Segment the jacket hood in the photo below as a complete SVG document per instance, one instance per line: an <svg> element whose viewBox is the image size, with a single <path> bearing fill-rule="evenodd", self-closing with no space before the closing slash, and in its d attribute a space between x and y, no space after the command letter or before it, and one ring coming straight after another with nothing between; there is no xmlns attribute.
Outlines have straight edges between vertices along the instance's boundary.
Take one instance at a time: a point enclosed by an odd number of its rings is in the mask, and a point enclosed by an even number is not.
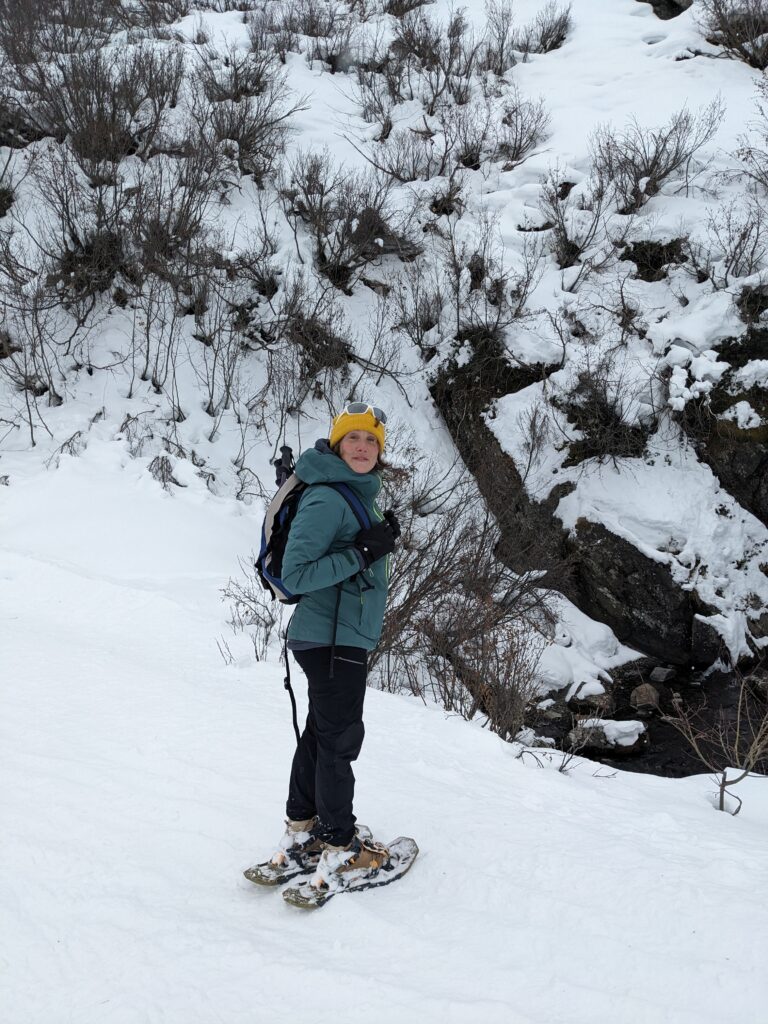
<svg viewBox="0 0 768 1024"><path fill-rule="evenodd" d="M354 489L362 499L371 502L375 499L381 487L380 473L374 471L363 474L356 473L338 456L334 453L326 439L321 439L316 442L315 447L302 453L296 464L295 471L300 480L307 484L328 483L345 483Z"/></svg>

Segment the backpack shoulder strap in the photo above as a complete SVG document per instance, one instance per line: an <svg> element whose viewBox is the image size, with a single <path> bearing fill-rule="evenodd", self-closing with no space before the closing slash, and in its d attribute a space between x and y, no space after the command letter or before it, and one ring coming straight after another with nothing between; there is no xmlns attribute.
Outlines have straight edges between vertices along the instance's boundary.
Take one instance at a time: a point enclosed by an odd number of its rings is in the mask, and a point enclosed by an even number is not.
<svg viewBox="0 0 768 1024"><path fill-rule="evenodd" d="M363 503L351 487L345 483L339 482L334 483L323 484L332 488L342 495L353 512L357 519L361 529L368 529L372 525L370 516Z"/></svg>

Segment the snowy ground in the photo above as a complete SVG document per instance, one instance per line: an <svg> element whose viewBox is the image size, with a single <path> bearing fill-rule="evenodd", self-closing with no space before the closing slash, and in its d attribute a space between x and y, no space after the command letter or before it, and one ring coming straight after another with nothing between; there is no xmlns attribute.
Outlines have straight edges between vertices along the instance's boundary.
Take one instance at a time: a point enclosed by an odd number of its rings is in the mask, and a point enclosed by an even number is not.
<svg viewBox="0 0 768 1024"><path fill-rule="evenodd" d="M235 503L171 498L146 474L135 479L91 449L81 459L63 459L58 472L4 487L0 593L3 640L0 800L4 837L0 853L0 961L3 1019L11 1024L270 1024L300 1020L483 1024L763 1024L766 1004L768 787L758 778L743 789L745 808L737 819L713 810L711 782L704 777L675 781L618 773L582 761L567 775L555 771L560 755L540 766L486 732L411 699L369 692L366 743L358 768L358 815L384 840L403 833L416 836L422 852L410 876L391 888L338 899L311 916L284 906L277 892L257 890L240 871L269 852L280 833L285 783L293 744L289 708L277 664L257 664L235 643L236 664L225 666L215 642L227 630L217 590L251 542L256 520Z"/></svg>
<svg viewBox="0 0 768 1024"><path fill-rule="evenodd" d="M216 475L209 491L192 461L168 447L181 488L166 493L146 470L161 450L161 402L148 388L127 399L127 374L68 370L62 407L43 410L34 451L26 431L10 427L0 439L0 614L2 649L0 740L0 1019L3 1024L335 1024L360 1019L373 1024L764 1024L767 1010L768 786L757 778L740 787L745 807L736 819L713 810L713 783L704 776L676 781L619 773L578 760L563 775L560 754L525 755L479 728L412 699L369 692L366 741L358 770L358 815L382 840L411 833L422 851L409 877L389 889L338 899L314 915L304 915L243 880L241 870L270 853L279 836L293 737L278 659L256 664L246 638L230 636L219 592L254 546L261 508L234 500L233 455L242 441L229 414L212 440L188 352L178 362L186 420L174 426L174 439ZM685 104L695 111L722 93L727 116L701 161L723 171L752 108L756 73L733 61L677 58L706 47L691 12L665 23L636 0L573 0L574 30L563 49L518 66L513 76L525 97L543 96L552 117L552 135L532 158L507 173L497 167L469 177L469 225L481 207L498 214L500 235L512 253L521 246L517 225L537 216L541 178L556 161L577 184L589 173L588 137L599 123L659 125ZM561 508L566 522L588 514L668 564L684 584L703 561L723 585L723 631L740 646L743 601L766 585L754 570L768 532L720 491L709 471L677 446L667 461L573 472L577 488ZM649 318L647 339L630 351L639 366L708 350L736 330L731 301L681 277L667 285L630 283ZM349 77L329 75L290 54L291 86L311 102L296 118L291 148L325 145L346 165L364 163L342 133L366 139ZM552 685L599 688L603 672L628 656L608 630L564 604L556 638L540 664ZM420 358L408 350L407 399L388 381L366 395L393 409L393 437L410 430L420 453L447 463L453 447L430 402ZM637 238L703 227L713 196L670 189L652 200L637 220ZM267 461L274 443L311 444L325 408L309 404L282 435L251 437L248 464L268 489ZM228 236L246 228L256 186L244 180L216 212ZM499 402L496 423L506 450L520 458L518 420L534 390ZM568 301L567 281L550 260L532 304L552 312ZM96 356L125 345L129 323L114 311L92 339ZM511 339L522 359L558 358L552 339L535 329ZM205 14L210 32L244 39L240 17ZM563 462L553 446L528 482L534 494ZM16 418L24 399L3 382L0 414ZM344 309L362 324L373 300L358 291ZM518 19L524 22L543 5L537 0L519 0ZM227 666L216 645L224 637L235 660ZM138 439L119 429L134 414ZM20 194L36 210L30 178ZM482 21L482 4L472 1L469 14Z"/></svg>

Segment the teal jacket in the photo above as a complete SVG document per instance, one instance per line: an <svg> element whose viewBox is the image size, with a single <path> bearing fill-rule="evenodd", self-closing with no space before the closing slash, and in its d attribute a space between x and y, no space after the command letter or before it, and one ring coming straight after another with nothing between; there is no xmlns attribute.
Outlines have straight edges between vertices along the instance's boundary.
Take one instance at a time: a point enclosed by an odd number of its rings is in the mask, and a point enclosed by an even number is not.
<svg viewBox="0 0 768 1024"><path fill-rule="evenodd" d="M309 486L303 495L289 533L283 560L282 579L289 591L302 596L295 609L288 630L288 638L330 646L333 642L334 615L337 601L337 584L342 584L336 636L336 644L372 650L379 640L384 616L389 572L389 558L378 559L368 570L360 570L360 561L352 544L361 527L345 498L330 486ZM372 523L384 519L375 502L382 483L378 473L358 474L333 453L325 441L300 455L294 472L308 485L343 481L353 489L368 511Z"/></svg>

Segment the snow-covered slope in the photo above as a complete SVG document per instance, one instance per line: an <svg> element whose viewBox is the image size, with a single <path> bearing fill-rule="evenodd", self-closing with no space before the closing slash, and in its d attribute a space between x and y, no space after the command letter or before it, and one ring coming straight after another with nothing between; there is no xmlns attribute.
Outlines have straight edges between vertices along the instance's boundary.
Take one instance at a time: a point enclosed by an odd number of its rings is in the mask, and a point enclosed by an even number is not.
<svg viewBox="0 0 768 1024"><path fill-rule="evenodd" d="M373 369L322 373L299 410L292 406L296 367L271 338L215 351L197 335L227 336L213 313L162 321L179 296L113 298L119 275L95 300L92 320L70 350L71 315L63 306L39 309L46 367L61 404L23 375L34 361L0 375L0 1017L9 1024L276 1024L364 1020L371 1024L765 1024L766 1010L768 792L762 777L742 783L738 818L714 811L712 781L703 776L677 781L619 773L542 749L526 751L417 699L371 691L367 698L367 737L359 763L357 813L381 840L413 834L422 852L409 877L389 889L337 899L316 915L303 915L243 880L241 870L270 853L279 835L294 736L275 645L259 663L247 636L230 632L220 591L255 545L263 497L272 484L268 461L282 441L304 447L327 428L327 413L354 388L391 409L393 461L451 463L454 445L429 396L429 375L454 352L455 333L444 310L420 352L393 328L395 312L363 285L333 299L358 360L373 359ZM520 423L541 397L541 384L500 400L489 423L505 451L530 470L524 483L535 499L563 480L575 485L557 509L567 528L583 517L607 526L706 600L732 653L743 652L747 628L764 610L766 526L730 498L685 442L672 415L719 379L718 345L744 328L734 309L738 287L714 289L677 266L664 281L641 282L618 260L574 292L578 268L559 269L546 247L527 317L505 335L506 352L526 364L563 362L548 395L565 399L589 351L593 360L621 349L617 379L629 388L628 421L664 410L643 458L565 466L567 448L580 434L553 405L549 434L533 459ZM511 171L498 160L461 174L465 215L454 226L457 243L475 241L484 210L494 215L505 260L514 265L540 222L541 180L555 164L579 195L589 179L589 136L599 124L659 126L686 104L693 113L721 94L725 117L687 177L666 185L633 220L631 239L706 238L708 209L739 197L742 184L712 174L735 169L733 150L746 126L758 75L740 63L716 59L696 23L696 9L665 23L637 0L573 0L573 29L562 49L518 63L507 75L527 101L541 94L551 118L551 134ZM333 75L289 51L285 66L292 95L307 101L292 119L287 153L324 147L343 168L366 167L361 152L380 128L362 120L354 75ZM290 226L273 185L234 175L206 209L226 260L235 260L260 222L259 196L274 243L278 307L294 273L310 274L314 248L299 217ZM612 668L632 655L609 630L558 599L556 629L538 667L543 684L595 694ZM37 141L11 158L16 200L0 226L40 270L20 285L0 331L32 325L26 305L51 268L33 242L49 214L40 180L24 173L31 153L45 166L49 143ZM192 13L177 24L190 62L202 36L245 46L248 34L239 11ZM156 387L138 379L136 342L152 313L163 322L146 346L174 348L173 372ZM426 186L415 182L395 192L403 209L420 193L426 269L436 269L448 218L427 212ZM237 280L225 297L263 315L264 295ZM398 131L420 125L424 108L414 99L393 110ZM374 268L380 292L396 282L404 266L391 255ZM638 310L626 337L609 309L625 296ZM370 11L363 33L392 33L394 19ZM148 470L159 455L176 481L165 491ZM230 395L217 358L239 358ZM518 0L518 24L536 15L541 0ZM550 316L587 328L559 339ZM128 192L143 167L131 156L123 167ZM763 423L754 408L739 411L739 424ZM467 17L481 25L485 6L472 0ZM748 361L745 388L766 369ZM666 396L650 387L664 373L671 382ZM440 0L427 13L446 19L450 4ZM384 324L382 347L371 350L375 324Z"/></svg>
<svg viewBox="0 0 768 1024"><path fill-rule="evenodd" d="M149 476L132 477L91 452L79 459L65 458L58 472L4 490L0 575L0 620L2 627L0 814L0 985L3 1019L16 1024L285 1024L299 1020L479 1024L763 1024L766 1001L768 793L761 778L741 789L745 808L737 818L713 810L711 782L703 776L677 781L619 773L577 760L566 775L556 771L563 755L514 757L519 749L415 699L368 692L366 741L357 769L357 813L383 840L410 833L422 850L412 873L391 888L337 899L311 916L284 906L278 892L259 890L241 878L242 869L269 853L281 830L285 783L293 746L289 707L277 663L256 664L242 640L229 638L235 662L225 665L215 641L228 633L217 589L251 542L256 521L237 504L169 496Z"/></svg>

